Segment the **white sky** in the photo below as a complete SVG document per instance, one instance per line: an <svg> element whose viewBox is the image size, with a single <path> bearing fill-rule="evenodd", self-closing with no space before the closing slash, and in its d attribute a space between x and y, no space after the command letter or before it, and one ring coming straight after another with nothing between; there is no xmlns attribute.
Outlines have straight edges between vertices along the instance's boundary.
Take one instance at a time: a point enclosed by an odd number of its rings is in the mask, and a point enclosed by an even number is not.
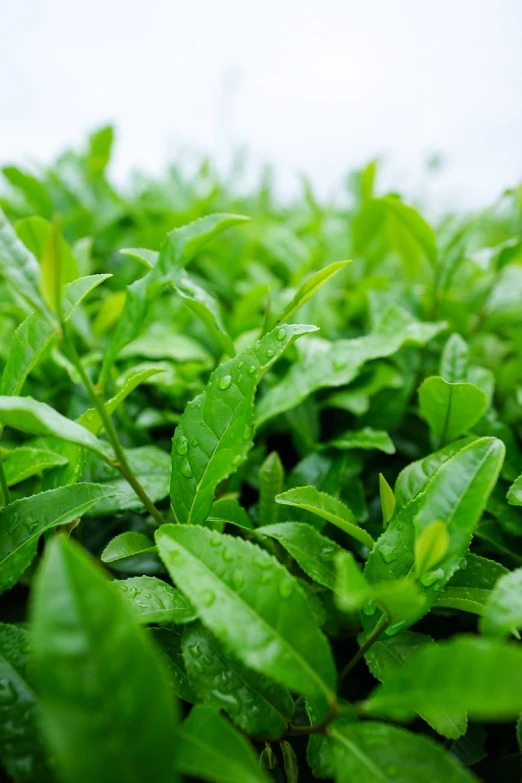
<svg viewBox="0 0 522 783"><path fill-rule="evenodd" d="M436 208L446 204L482 205L522 178L522 0L266 0L256 3L241 0L0 0L1 47L0 162L46 161L66 145L79 145L89 130L109 120L118 126L118 144L114 170L119 178L135 166L157 173L166 159L187 148L218 154L221 161L228 160L232 148L245 145L255 161L266 159L276 164L282 190L289 191L299 170L308 173L323 194L330 193L346 170L378 155L385 159L384 186L404 187L410 196L427 195ZM426 157L440 151L447 164L424 191L422 187Z"/></svg>

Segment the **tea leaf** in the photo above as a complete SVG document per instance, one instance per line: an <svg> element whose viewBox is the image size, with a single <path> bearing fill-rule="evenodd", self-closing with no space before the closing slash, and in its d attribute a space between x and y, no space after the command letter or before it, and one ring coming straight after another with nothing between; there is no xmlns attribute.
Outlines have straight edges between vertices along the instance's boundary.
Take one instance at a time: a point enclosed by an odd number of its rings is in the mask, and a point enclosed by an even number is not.
<svg viewBox="0 0 522 783"><path fill-rule="evenodd" d="M365 427L360 430L348 431L328 442L328 446L343 450L357 449L370 450L376 449L388 454L392 454L396 451L395 446L387 432L372 429L371 427Z"/></svg>
<svg viewBox="0 0 522 783"><path fill-rule="evenodd" d="M284 471L281 461L277 452L271 452L267 457L261 466L259 473L259 501L258 510L259 524L262 526L274 524L278 521L279 509L275 498L283 491Z"/></svg>
<svg viewBox="0 0 522 783"><path fill-rule="evenodd" d="M2 460L2 465L8 486L12 486L21 482L49 468L61 465L67 464L67 459L61 455L47 450L28 447L19 447L7 453Z"/></svg>
<svg viewBox="0 0 522 783"><path fill-rule="evenodd" d="M500 576L500 578L493 588L488 598L484 615L480 623L480 631L485 634L504 637L515 632L522 627L522 568Z"/></svg>
<svg viewBox="0 0 522 783"><path fill-rule="evenodd" d="M198 617L193 608L183 594L158 578L147 576L139 576L113 582L119 592L131 606L139 622L145 624L182 624L190 622Z"/></svg>
<svg viewBox="0 0 522 783"><path fill-rule="evenodd" d="M300 286L292 300L285 308L283 312L277 319L277 323L281 323L292 317L298 309L302 306L314 295L317 290L352 261L340 261L332 263L315 273L309 276Z"/></svg>
<svg viewBox="0 0 522 783"><path fill-rule="evenodd" d="M153 552L157 551L154 543L145 535L141 533L131 531L127 531L118 535L109 542L100 556L101 561L108 564L138 554Z"/></svg>
<svg viewBox="0 0 522 783"><path fill-rule="evenodd" d="M472 428L478 421L486 410L487 404L487 396L482 390L470 383L449 383L440 377L430 377L424 381L419 390L419 401L421 415L428 423L435 436L443 444L454 440Z"/></svg>

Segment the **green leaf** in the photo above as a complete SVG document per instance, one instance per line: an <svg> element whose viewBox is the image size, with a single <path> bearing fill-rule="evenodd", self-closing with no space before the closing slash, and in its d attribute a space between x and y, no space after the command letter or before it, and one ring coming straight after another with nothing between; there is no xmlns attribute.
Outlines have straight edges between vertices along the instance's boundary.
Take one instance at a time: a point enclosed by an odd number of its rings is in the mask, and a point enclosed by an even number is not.
<svg viewBox="0 0 522 783"><path fill-rule="evenodd" d="M370 450L379 450L389 454L394 454L396 450L392 440L386 431L374 430L372 427L365 427L359 430L346 431L341 435L330 441L325 445L343 450L359 449Z"/></svg>
<svg viewBox="0 0 522 783"><path fill-rule="evenodd" d="M366 783L419 783L419 781L443 781L447 783L472 783L477 780L471 773L459 764L457 760L431 739L385 723L373 722L353 723L331 731L333 743L329 744L336 783L351 783L356 780Z"/></svg>
<svg viewBox="0 0 522 783"><path fill-rule="evenodd" d="M89 149L86 163L87 173L90 178L94 178L102 176L110 160L114 137L114 129L110 126L104 126L89 136Z"/></svg>
<svg viewBox="0 0 522 783"><path fill-rule="evenodd" d="M502 576L495 585L488 598L484 615L480 622L480 629L483 634L504 637L522 628L522 569L518 569Z"/></svg>
<svg viewBox="0 0 522 783"><path fill-rule="evenodd" d="M434 521L422 530L415 538L414 548L415 570L417 578L421 579L442 560L449 548L449 536L445 522L440 521Z"/></svg>
<svg viewBox="0 0 522 783"><path fill-rule="evenodd" d="M220 641L229 647L250 667L301 693L326 697L327 702L333 701L336 673L328 643L313 621L307 601L297 582L275 558L251 543L198 526L165 525L156 530L156 540L160 554L174 582L186 595L198 611L202 621Z"/></svg>
<svg viewBox="0 0 522 783"><path fill-rule="evenodd" d="M401 509L407 502L421 491L428 480L439 468L443 463L464 447L472 443L475 438L466 438L454 442L446 446L438 451L412 463L404 468L399 475L395 485L395 497L398 509Z"/></svg>
<svg viewBox="0 0 522 783"><path fill-rule="evenodd" d="M16 292L22 296L32 307L47 318L49 314L41 296L40 287L40 267L37 260L18 237L0 208L0 275L6 279Z"/></svg>
<svg viewBox="0 0 522 783"><path fill-rule="evenodd" d="M440 376L449 383L457 383L466 381L468 378L469 356L469 348L467 344L459 334L455 333L450 336L445 345L441 355L440 366Z"/></svg>
<svg viewBox="0 0 522 783"><path fill-rule="evenodd" d="M0 396L0 423L33 435L50 436L82 446L92 451L104 459L108 456L108 447L88 430L80 425L63 416L47 404L39 402L31 397L5 396Z"/></svg>
<svg viewBox="0 0 522 783"><path fill-rule="evenodd" d="M244 510L236 499L232 498L223 497L214 502L209 516L206 521L221 533L226 524L232 524L240 528L248 530L254 530L254 527L246 511Z"/></svg>
<svg viewBox="0 0 522 783"><path fill-rule="evenodd" d="M434 376L425 380L419 390L420 413L428 423L436 438L443 444L454 440L472 428L482 416L487 406L487 395L482 390L470 383L449 383L440 377Z"/></svg>
<svg viewBox="0 0 522 783"><path fill-rule="evenodd" d="M522 708L522 649L515 644L472 636L461 636L420 650L401 668L392 673L372 694L364 706L368 714L404 717L409 713L428 709L435 714L450 711L467 710L471 719L488 721L516 719Z"/></svg>
<svg viewBox="0 0 522 783"><path fill-rule="evenodd" d="M501 441L493 438L481 438L470 443L444 462L425 484L423 491L418 494L395 516L370 553L365 569L366 577L371 584L408 577L414 570L414 547L415 535L420 533L435 520L443 520L450 538L448 551L435 570L425 575L422 581L422 589L427 599L427 608L435 602L439 591L456 571L470 544L472 536L501 468L505 450ZM377 623L377 617L367 618L366 627Z"/></svg>
<svg viewBox="0 0 522 783"><path fill-rule="evenodd" d="M62 537L56 537L47 546L44 560L35 584L32 615L35 664L44 733L62 778L73 783L115 783L150 780L160 783L176 783L175 746L176 712L165 664L143 629L139 627L132 610L78 545Z"/></svg>
<svg viewBox="0 0 522 783"><path fill-rule="evenodd" d="M0 515L0 592L7 590L15 584L36 555L38 540L43 533L60 525L68 524L79 519L93 506L102 499L113 492L112 488L107 488L91 484L77 484L45 492L15 501L8 505Z"/></svg>
<svg viewBox="0 0 522 783"><path fill-rule="evenodd" d="M522 506L522 474L512 483L507 494L507 499L510 504L516 506Z"/></svg>
<svg viewBox="0 0 522 783"><path fill-rule="evenodd" d="M53 327L46 319L37 313L33 313L19 325L14 334L10 351L7 358L0 385L0 395L18 395L22 389L27 377L36 365L56 335ZM65 286L62 307L64 322L68 321L78 306L87 295L102 282L112 276L108 274L104 274L80 278Z"/></svg>
<svg viewBox="0 0 522 783"><path fill-rule="evenodd" d="M317 290L352 261L345 260L332 263L308 277L301 285L292 300L285 308L283 312L278 318L277 323L281 323L292 317L297 310L302 306L314 295Z"/></svg>
<svg viewBox="0 0 522 783"><path fill-rule="evenodd" d="M435 602L435 607L455 609L480 615L484 614L487 601L493 588L500 577L508 573L507 569L492 560L469 553L459 564L459 570L457 570Z"/></svg>
<svg viewBox="0 0 522 783"><path fill-rule="evenodd" d="M203 524L210 512L216 486L233 471L245 458L252 446L253 414L253 403L256 388L264 374L290 344L300 335L314 331L316 327L304 325L286 325L274 329L255 344L216 369L210 377L206 390L189 403L184 412L175 433L172 452L171 502L178 521L190 524Z"/></svg>
<svg viewBox="0 0 522 783"><path fill-rule="evenodd" d="M281 461L277 452L273 451L266 458L261 466L259 473L259 495L258 512L259 524L263 526L267 525L274 524L278 521L279 507L276 502L276 496L282 492L284 479L284 470Z"/></svg>
<svg viewBox="0 0 522 783"><path fill-rule="evenodd" d="M67 464L67 459L61 455L47 450L28 447L19 447L7 453L3 459L2 464L8 486L12 486L40 473L46 469L60 465Z"/></svg>
<svg viewBox="0 0 522 783"><path fill-rule="evenodd" d="M386 529L393 515L396 504L396 500L392 489L382 474L383 473L379 473L379 487L381 507L383 518L383 524Z"/></svg>
<svg viewBox="0 0 522 783"><path fill-rule="evenodd" d="M38 216L33 216L16 221L15 230L21 240L40 262L41 267L42 283L46 263L52 260L48 257L49 251L54 243L54 253L59 249L60 262L62 266L63 282L68 284L79 277L78 266L69 245L60 235L53 223ZM54 289L50 285L49 294L55 294Z"/></svg>
<svg viewBox="0 0 522 783"><path fill-rule="evenodd" d="M406 343L424 344L446 327L444 323L421 323L412 319L410 315L400 308L394 306L388 308L382 315L373 332L360 338L339 340L332 342L319 338L309 339L303 348L297 347L298 359L280 383L270 389L259 402L256 413L256 420L258 425L279 414L298 406L311 394L319 389L343 386L351 382L359 373L364 364L370 360L390 356L395 353Z"/></svg>
<svg viewBox="0 0 522 783"><path fill-rule="evenodd" d="M234 723L247 735L268 740L277 739L283 734L294 712L294 703L285 687L248 668L199 623L194 623L184 630L182 644L184 660L191 683L201 700L218 709L225 710Z"/></svg>
<svg viewBox="0 0 522 783"><path fill-rule="evenodd" d="M158 297L163 289L208 241L229 228L249 219L238 215L216 214L202 218L172 231L168 234L155 266L143 277L128 286L125 303L109 348L104 358L102 369L102 377L106 378L112 364L122 349L138 336L152 302Z"/></svg>
<svg viewBox="0 0 522 783"><path fill-rule="evenodd" d="M271 523L265 527L260 527L255 531L258 535L271 537L280 542L283 547L296 561L305 573L312 579L320 584L333 590L335 585L335 572L334 559L336 554L343 550L334 541L322 535L314 528L306 523L298 522Z"/></svg>
<svg viewBox="0 0 522 783"><path fill-rule="evenodd" d="M182 628L169 626L168 628L162 627L152 627L149 630L155 641L159 646L164 655L164 660L169 672L172 689L176 696L183 700L193 704L197 701L197 697L191 685L186 671L181 647L182 633Z"/></svg>
<svg viewBox="0 0 522 783"><path fill-rule="evenodd" d="M287 783L298 783L299 765L297 756L291 744L286 739L280 742L281 751L283 758L283 762Z"/></svg>
<svg viewBox="0 0 522 783"><path fill-rule="evenodd" d="M377 679L383 682L395 671L405 665L417 651L428 646L434 646L435 642L428 635L407 631L391 637L381 636L365 654L365 660L372 675ZM432 728L440 734L450 739L456 740L466 732L467 726L467 714L465 710L460 710L451 712L441 711L434 712L427 706L419 714Z"/></svg>
<svg viewBox="0 0 522 783"><path fill-rule="evenodd" d="M389 195L378 199L374 199L374 203L380 205L385 211L389 219L391 219L407 231L419 246L432 266L435 267L437 263L437 249L436 238L432 228L424 219L417 210L405 204L399 199L393 195Z"/></svg>
<svg viewBox="0 0 522 783"><path fill-rule="evenodd" d="M17 783L32 781L43 783L50 780L46 759L40 736L38 721L38 706L32 680L29 655L29 631L16 625L0 623L0 678L2 698L0 700L0 761L11 779Z"/></svg>
<svg viewBox="0 0 522 783"><path fill-rule="evenodd" d="M144 576L139 576L113 582L115 586L120 593L131 605L139 622L145 624L182 624L190 622L198 617L193 608L182 593L156 577Z"/></svg>
<svg viewBox="0 0 522 783"><path fill-rule="evenodd" d="M36 177L24 171L18 167L11 166L7 166L2 169L3 174L12 186L20 190L28 204L34 211L47 217L51 217L53 210L53 203L45 185Z"/></svg>
<svg viewBox="0 0 522 783"><path fill-rule="evenodd" d="M154 543L145 535L138 532L128 531L118 535L107 544L100 557L103 562L109 564L132 556L138 554L148 553L157 551Z"/></svg>
<svg viewBox="0 0 522 783"><path fill-rule="evenodd" d="M211 783L269 783L270 779L259 766L256 755L248 741L211 707L200 705L193 708L189 716L181 725L177 733L177 765L180 772L193 778Z"/></svg>
<svg viewBox="0 0 522 783"><path fill-rule="evenodd" d="M133 449L125 449L125 454L130 467L153 503L157 503L168 496L171 476L171 458L166 452L155 446L143 446ZM92 512L92 516L108 516L130 510L143 510L143 504L129 483L121 475L118 470L104 463L91 461L83 474L83 479L111 486L116 490L111 497L100 503Z"/></svg>
<svg viewBox="0 0 522 783"><path fill-rule="evenodd" d="M324 492L321 492L311 485L306 487L298 487L287 491L277 496L276 502L308 511L328 521L371 549L374 543L373 539L367 531L357 525L357 521L349 508L340 501Z"/></svg>

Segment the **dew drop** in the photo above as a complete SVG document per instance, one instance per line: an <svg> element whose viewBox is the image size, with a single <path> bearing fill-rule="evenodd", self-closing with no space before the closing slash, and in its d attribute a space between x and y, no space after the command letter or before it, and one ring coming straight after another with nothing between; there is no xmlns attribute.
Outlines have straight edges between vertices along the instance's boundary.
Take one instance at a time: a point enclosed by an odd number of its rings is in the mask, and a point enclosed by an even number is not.
<svg viewBox="0 0 522 783"><path fill-rule="evenodd" d="M466 558L463 558L460 560L459 567L461 570L465 570L467 568L468 564Z"/></svg>
<svg viewBox="0 0 522 783"><path fill-rule="evenodd" d="M376 611L377 607L376 602L372 599L370 599L363 607L363 613L367 616L372 616Z"/></svg>
<svg viewBox="0 0 522 783"><path fill-rule="evenodd" d="M233 561L234 557L231 551L225 547L222 552L222 557L225 562L229 563Z"/></svg>
<svg viewBox="0 0 522 783"><path fill-rule="evenodd" d="M285 339L286 335L286 331L284 328L280 328L276 334L276 339L279 341L281 341Z"/></svg>
<svg viewBox="0 0 522 783"><path fill-rule="evenodd" d="M231 578L231 582L232 586L235 590L239 590L242 586L244 582L244 578L242 573L238 570L232 574Z"/></svg>
<svg viewBox="0 0 522 783"><path fill-rule="evenodd" d="M288 580L285 580L280 583L279 588L279 593L282 599L286 599L290 597L293 591L293 586L292 582Z"/></svg>
<svg viewBox="0 0 522 783"><path fill-rule="evenodd" d="M193 661L191 665L192 673L197 675L198 674L202 674L204 670L204 668L202 664L198 661Z"/></svg>
<svg viewBox="0 0 522 783"><path fill-rule="evenodd" d="M220 546L221 544L221 539L218 535L215 535L211 536L210 541L211 546L216 547Z"/></svg>
<svg viewBox="0 0 522 783"><path fill-rule="evenodd" d="M230 375L223 375L218 382L218 385L219 389L223 391L228 389L231 385L232 381L232 379Z"/></svg>
<svg viewBox="0 0 522 783"><path fill-rule="evenodd" d="M241 457L239 455L235 455L232 460L232 461L234 465L238 465L241 461Z"/></svg>
<svg viewBox="0 0 522 783"><path fill-rule="evenodd" d="M274 351L272 349L268 349L266 354L267 356L267 358L272 358L274 355Z"/></svg>
<svg viewBox="0 0 522 783"><path fill-rule="evenodd" d="M244 365L244 362L242 361L240 361L237 366L239 368L237 369L241 369Z"/></svg>
<svg viewBox="0 0 522 783"><path fill-rule="evenodd" d="M180 466L180 472L182 476L188 479L193 477L193 473L189 462L187 458L183 460Z"/></svg>
<svg viewBox="0 0 522 783"><path fill-rule="evenodd" d="M213 591L209 590L204 590L201 597L202 602L205 607L209 607L214 603L215 599L215 595Z"/></svg>
<svg viewBox="0 0 522 783"><path fill-rule="evenodd" d="M389 544L382 544L379 550L381 556L383 560L386 564L390 564L398 559L398 555L396 547Z"/></svg>
<svg viewBox="0 0 522 783"><path fill-rule="evenodd" d="M251 375L255 373L257 368L256 367L255 365L251 365L248 370L248 373Z"/></svg>
<svg viewBox="0 0 522 783"><path fill-rule="evenodd" d="M244 376L243 374L239 374L237 377L236 381L238 384L241 383L244 378Z"/></svg>
<svg viewBox="0 0 522 783"><path fill-rule="evenodd" d="M404 626L405 624L405 620L401 620L393 624L386 629L385 634L389 636L392 636L399 632Z"/></svg>
<svg viewBox="0 0 522 783"><path fill-rule="evenodd" d="M200 658L202 654L199 644L196 643L189 646L190 653L193 658Z"/></svg>
<svg viewBox="0 0 522 783"><path fill-rule="evenodd" d="M189 447L187 438L181 435L176 442L176 453L181 456L186 455Z"/></svg>
<svg viewBox="0 0 522 783"><path fill-rule="evenodd" d="M421 577L421 584L425 587L429 587L433 585L444 577L444 570L441 568L428 572Z"/></svg>
<svg viewBox="0 0 522 783"><path fill-rule="evenodd" d="M198 440L194 438L191 442L191 444L193 447L197 447L199 444Z"/></svg>

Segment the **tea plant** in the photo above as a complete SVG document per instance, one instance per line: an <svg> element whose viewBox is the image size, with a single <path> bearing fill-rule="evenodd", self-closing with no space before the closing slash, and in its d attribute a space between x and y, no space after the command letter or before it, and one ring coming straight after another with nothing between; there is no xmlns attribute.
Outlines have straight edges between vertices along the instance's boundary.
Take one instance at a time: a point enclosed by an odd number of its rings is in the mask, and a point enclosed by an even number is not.
<svg viewBox="0 0 522 783"><path fill-rule="evenodd" d="M507 191L494 207L477 215L449 215L435 228L396 195L375 195L375 163L352 176L346 206L321 205L305 181L303 198L287 207L277 206L268 175L253 194L238 197L238 182L221 180L207 161L194 176L172 167L163 182L137 181L131 194L116 191L107 176L113 133L108 127L91 136L86 153L67 153L37 175L10 165L0 215L0 434L0 759L8 780L71 783L199 780L229 783L324 780L402 783L519 780L522 700L522 484L522 190Z"/></svg>

